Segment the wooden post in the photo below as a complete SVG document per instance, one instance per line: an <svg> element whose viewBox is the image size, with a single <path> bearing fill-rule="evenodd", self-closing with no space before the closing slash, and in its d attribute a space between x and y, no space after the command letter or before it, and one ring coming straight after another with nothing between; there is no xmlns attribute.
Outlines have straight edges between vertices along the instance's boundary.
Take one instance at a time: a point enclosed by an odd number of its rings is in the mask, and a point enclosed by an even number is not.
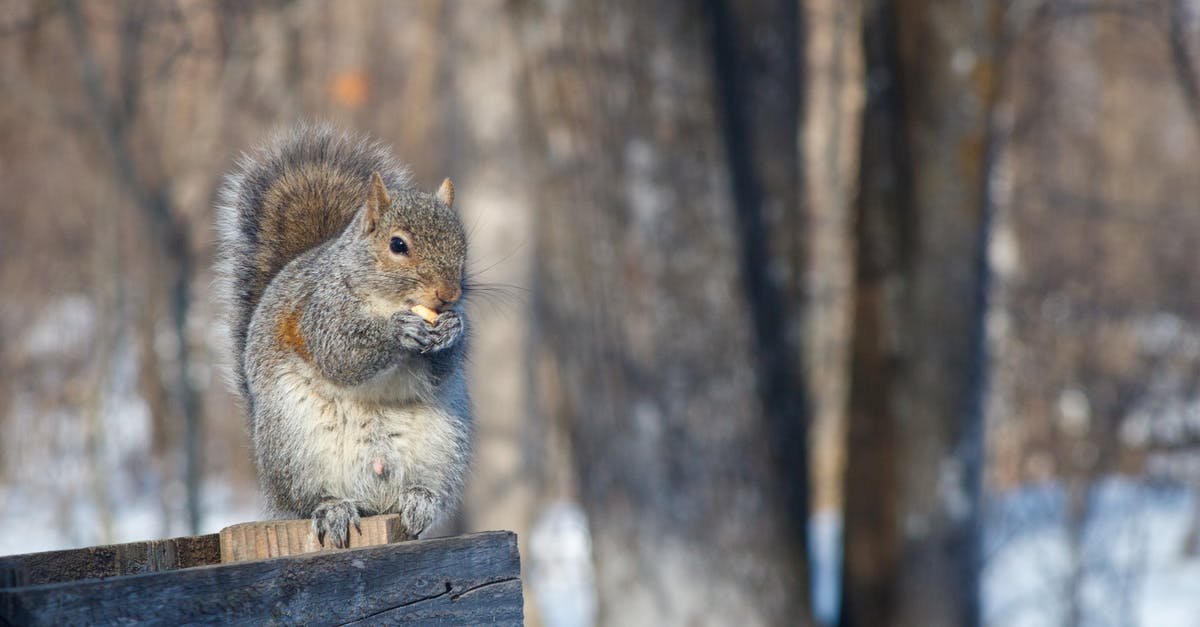
<svg viewBox="0 0 1200 627"><path fill-rule="evenodd" d="M218 534L197 536L35 553L0 557L0 589L6 588L47 584L86 579L159 572L218 563L221 559Z"/></svg>
<svg viewBox="0 0 1200 627"><path fill-rule="evenodd" d="M14 578L15 568L48 563L45 555L0 557L0 625L112 624L117 623L188 624L272 623L295 624L400 624L404 623L521 625L523 620L519 557L515 533L501 531L438 539L410 541L356 549L320 551L303 555L77 581L13 585L13 578L33 579L28 570ZM70 564L69 553L81 561L88 557L89 549L57 553L58 564ZM194 539L215 546L207 535Z"/></svg>

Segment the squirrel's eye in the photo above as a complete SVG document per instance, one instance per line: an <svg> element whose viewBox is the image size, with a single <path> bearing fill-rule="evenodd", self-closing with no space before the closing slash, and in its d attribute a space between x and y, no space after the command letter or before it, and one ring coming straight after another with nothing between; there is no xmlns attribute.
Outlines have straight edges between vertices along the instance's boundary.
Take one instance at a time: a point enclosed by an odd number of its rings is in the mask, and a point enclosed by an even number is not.
<svg viewBox="0 0 1200 627"><path fill-rule="evenodd" d="M408 245L401 237L393 236L390 241L390 249L392 253L399 254L408 254Z"/></svg>

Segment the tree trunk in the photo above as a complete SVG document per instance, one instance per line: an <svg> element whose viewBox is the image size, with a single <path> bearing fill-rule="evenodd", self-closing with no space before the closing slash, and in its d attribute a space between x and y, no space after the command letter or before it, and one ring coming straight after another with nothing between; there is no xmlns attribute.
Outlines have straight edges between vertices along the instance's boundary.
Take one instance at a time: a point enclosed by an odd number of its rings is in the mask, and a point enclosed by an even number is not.
<svg viewBox="0 0 1200 627"><path fill-rule="evenodd" d="M979 400L985 357L981 351L986 271L983 258L991 110L995 94L995 43L999 15L989 2L868 2L863 27L869 90L864 125L852 367L845 526L844 623L848 625L969 625L978 623L978 509L982 422Z"/></svg>
<svg viewBox="0 0 1200 627"><path fill-rule="evenodd" d="M200 442L202 409L200 398L191 381L192 363L187 331L187 322L191 305L190 284L194 269L188 226L170 198L162 167L160 150L147 156L139 154L134 137L144 85L141 65L150 6L147 2L124 4L119 14L120 44L115 73L120 88L114 92L105 83L103 62L91 44L88 22L79 3L73 0L63 0L62 7L75 47L75 59L80 82L88 98L90 118L99 141L99 147L115 179L134 202L147 233L158 244L165 275L161 293L165 295L171 331L177 347L173 386L182 430L180 445L183 454L180 472L186 492L187 529L194 534L199 532L201 521L201 477Z"/></svg>
<svg viewBox="0 0 1200 627"><path fill-rule="evenodd" d="M533 351L544 365L536 369L544 413L567 424L580 485L578 492L590 519L603 624L807 624L809 620L804 536L807 508L804 406L793 323L801 274L798 225L799 17L794 6L763 3L736 7L713 1L705 9L624 1L601 5L528 2L517 19L526 47L522 109L532 168L539 178L534 193Z"/></svg>
<svg viewBox="0 0 1200 627"><path fill-rule="evenodd" d="M1004 178L1010 191L997 206L997 240L1005 243L997 274L995 309L999 318L990 404L1000 409L989 416L989 489L1005 494L1035 485L1062 487L1066 560L1060 577L1029 586L1041 596L1015 593L1024 603L993 609L1009 616L1040 611L1052 596L1064 624L1128 624L1146 606L1128 582L1146 579L1154 559L1123 561L1107 533L1149 534L1144 512L1133 506L1166 486L1196 485L1197 429L1183 426L1200 391L1200 359L1194 347L1200 332L1200 293L1195 288L1194 251L1200 243L1200 180L1196 175L1200 154L1196 63L1197 26L1178 1L1149 3L1043 4L1014 24L1005 101L1012 130L1003 154ZM1114 507L1114 490L1128 490L1138 496L1127 515ZM1021 518L1001 521L1009 538L1026 532ZM1010 557L1001 546L999 560Z"/></svg>

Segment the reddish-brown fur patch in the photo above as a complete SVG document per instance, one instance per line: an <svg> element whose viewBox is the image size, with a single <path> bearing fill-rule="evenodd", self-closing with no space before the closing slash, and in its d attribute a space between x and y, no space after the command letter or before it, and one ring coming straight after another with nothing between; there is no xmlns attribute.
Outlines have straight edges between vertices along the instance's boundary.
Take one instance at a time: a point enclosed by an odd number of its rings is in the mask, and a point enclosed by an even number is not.
<svg viewBox="0 0 1200 627"><path fill-rule="evenodd" d="M290 348L307 361L311 359L311 355L307 347L307 343L300 329L300 321L301 313L298 309L285 313L280 319L276 329L278 341L285 346Z"/></svg>

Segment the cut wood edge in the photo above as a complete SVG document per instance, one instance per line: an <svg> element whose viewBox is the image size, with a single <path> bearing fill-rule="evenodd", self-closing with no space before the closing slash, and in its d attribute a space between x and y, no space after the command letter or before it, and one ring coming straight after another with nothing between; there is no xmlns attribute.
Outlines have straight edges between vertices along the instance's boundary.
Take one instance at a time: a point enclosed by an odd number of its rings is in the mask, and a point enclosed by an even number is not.
<svg viewBox="0 0 1200 627"><path fill-rule="evenodd" d="M242 523L229 526L219 531L220 545L220 563L230 563L302 554L335 549L326 538L324 543L320 542L312 528L311 519L296 520L278 520ZM351 525L349 532L349 548L358 548L392 543L410 539L403 531L399 514L388 514L362 518L358 529Z"/></svg>

